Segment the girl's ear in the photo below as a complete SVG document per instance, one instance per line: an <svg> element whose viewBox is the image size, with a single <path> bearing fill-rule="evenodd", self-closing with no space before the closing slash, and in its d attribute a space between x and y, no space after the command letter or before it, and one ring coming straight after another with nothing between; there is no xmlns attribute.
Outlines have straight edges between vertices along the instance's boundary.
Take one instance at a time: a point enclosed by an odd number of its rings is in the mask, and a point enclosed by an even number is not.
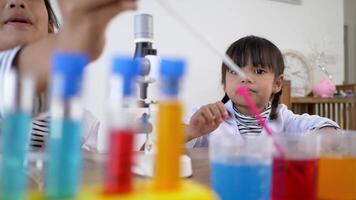
<svg viewBox="0 0 356 200"><path fill-rule="evenodd" d="M284 79L284 75L282 74L280 75L276 78L275 79L274 84L272 89L274 94L280 92L282 88Z"/></svg>

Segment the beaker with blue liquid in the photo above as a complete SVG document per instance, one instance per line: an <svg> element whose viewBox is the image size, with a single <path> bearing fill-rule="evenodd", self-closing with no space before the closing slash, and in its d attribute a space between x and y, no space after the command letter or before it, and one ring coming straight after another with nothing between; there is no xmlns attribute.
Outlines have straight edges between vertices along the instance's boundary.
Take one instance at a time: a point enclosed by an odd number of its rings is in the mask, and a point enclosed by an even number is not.
<svg viewBox="0 0 356 200"><path fill-rule="evenodd" d="M220 134L210 138L209 151L211 170L212 187L219 197L223 200L243 199L246 200L266 200L270 199L272 164L272 156L273 146L272 139L267 136L251 137L242 138L227 134Z"/></svg>

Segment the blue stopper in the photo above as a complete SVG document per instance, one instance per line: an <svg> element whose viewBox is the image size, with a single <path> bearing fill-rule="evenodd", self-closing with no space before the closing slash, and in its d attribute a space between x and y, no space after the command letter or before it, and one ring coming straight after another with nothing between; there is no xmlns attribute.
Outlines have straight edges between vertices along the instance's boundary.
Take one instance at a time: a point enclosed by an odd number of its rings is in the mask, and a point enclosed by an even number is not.
<svg viewBox="0 0 356 200"><path fill-rule="evenodd" d="M66 99L70 98L78 94L81 88L81 84L84 70L84 68L89 62L89 57L85 54L81 53L63 52L55 52L52 58L52 72L55 76L60 75L63 80L63 85L59 88L61 88L58 95L63 98Z"/></svg>
<svg viewBox="0 0 356 200"><path fill-rule="evenodd" d="M184 60L182 60L162 59L160 65L160 74L162 79L162 83L161 87L162 91L165 95L174 96L178 95L179 89L179 82L180 80L183 76L185 72L185 64Z"/></svg>
<svg viewBox="0 0 356 200"><path fill-rule="evenodd" d="M112 72L121 76L122 76L123 80L123 95L124 97L133 95L134 89L134 82L139 73L139 62L131 58L127 57L115 57L113 60L113 65Z"/></svg>

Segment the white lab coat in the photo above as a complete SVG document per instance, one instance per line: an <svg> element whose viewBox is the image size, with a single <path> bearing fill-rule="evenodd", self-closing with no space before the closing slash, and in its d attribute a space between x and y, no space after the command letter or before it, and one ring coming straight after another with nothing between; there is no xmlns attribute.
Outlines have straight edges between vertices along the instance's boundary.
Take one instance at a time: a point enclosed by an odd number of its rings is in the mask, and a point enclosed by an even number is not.
<svg viewBox="0 0 356 200"><path fill-rule="evenodd" d="M295 114L287 108L284 104L280 104L277 109L278 118L275 120L266 119L266 123L273 133L283 134L290 133L301 133L318 129L324 127L330 126L331 127L339 128L339 126L332 120L315 115L304 114L302 115ZM208 134L194 139L186 143L186 147L190 148L197 147L207 147L209 143L209 139L212 139L211 136L218 137L219 134L229 134L234 135L237 137L241 137L238 128L237 121L234 117L230 117L230 118L221 123L219 127L212 132ZM228 101L225 105L229 113L233 116L234 111L232 102ZM195 112L192 112L189 116L185 118L184 123L189 124L190 119L192 116L198 109L195 109ZM264 130L262 130L261 135L265 135L266 134Z"/></svg>

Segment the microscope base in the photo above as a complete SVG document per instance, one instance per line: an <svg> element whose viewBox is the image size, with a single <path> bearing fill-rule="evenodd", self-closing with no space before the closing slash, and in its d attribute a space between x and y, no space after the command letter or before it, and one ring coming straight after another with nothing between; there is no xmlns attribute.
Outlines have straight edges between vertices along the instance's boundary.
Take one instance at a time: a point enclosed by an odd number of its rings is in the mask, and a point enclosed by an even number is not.
<svg viewBox="0 0 356 200"><path fill-rule="evenodd" d="M132 168L132 172L135 174L146 177L153 177L155 168L154 165L154 161L155 155L153 154L146 154L143 152L138 152L134 155L136 156L134 164ZM184 178L192 176L192 165L190 157L186 155L181 155L180 160L180 177Z"/></svg>

